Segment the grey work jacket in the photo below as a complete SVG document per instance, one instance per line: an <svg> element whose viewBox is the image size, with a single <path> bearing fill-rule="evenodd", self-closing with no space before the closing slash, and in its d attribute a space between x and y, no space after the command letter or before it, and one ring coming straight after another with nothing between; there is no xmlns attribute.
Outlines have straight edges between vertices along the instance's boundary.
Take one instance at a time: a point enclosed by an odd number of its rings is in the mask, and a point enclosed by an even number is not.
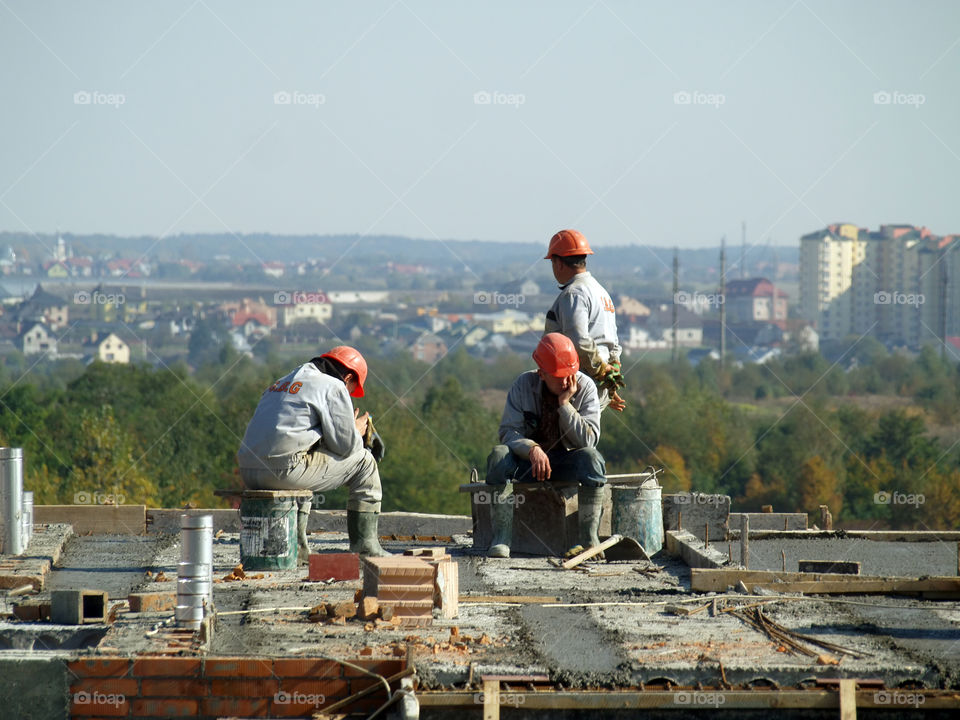
<svg viewBox="0 0 960 720"><path fill-rule="evenodd" d="M353 403L344 382L321 372L309 361L277 381L265 391L247 428L237 456L239 466L248 468L285 467L296 461L294 456L310 449L318 443L324 449L342 459L362 450L362 439L356 428Z"/></svg>
<svg viewBox="0 0 960 720"><path fill-rule="evenodd" d="M581 361L581 369L595 376L600 367L598 360L608 363L620 360L622 350L618 340L615 307L608 293L589 272L576 273L572 280L561 287L561 292L548 312L545 327L545 333L559 332L570 338L576 347Z"/></svg>
<svg viewBox="0 0 960 720"><path fill-rule="evenodd" d="M537 372L529 370L518 377L509 391L499 430L500 443L507 445L515 456L527 459L531 448L538 444L529 438L539 424L542 407L542 393L547 391ZM600 414L601 410L595 383L582 372L578 372L576 378L578 387L569 404L559 407L559 426L563 445L568 450L597 446L600 435Z"/></svg>

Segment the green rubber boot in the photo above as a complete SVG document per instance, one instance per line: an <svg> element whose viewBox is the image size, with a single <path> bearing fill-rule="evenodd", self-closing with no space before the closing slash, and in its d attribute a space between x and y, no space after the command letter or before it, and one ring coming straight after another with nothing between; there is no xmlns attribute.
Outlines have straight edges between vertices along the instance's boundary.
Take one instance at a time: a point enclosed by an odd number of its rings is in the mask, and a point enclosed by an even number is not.
<svg viewBox="0 0 960 720"><path fill-rule="evenodd" d="M298 503L297 522L298 534L298 566L304 566L309 564L309 547L307 539L307 533L308 525L312 504L312 500L300 500Z"/></svg>
<svg viewBox="0 0 960 720"><path fill-rule="evenodd" d="M512 539L513 516L514 506L512 494L512 485L506 485L503 489L494 491L491 495L491 515L493 530L493 536L490 547L487 552L487 556L493 558L509 558Z"/></svg>
<svg viewBox="0 0 960 720"><path fill-rule="evenodd" d="M585 550L600 544L598 536L604 493L604 487L591 487L580 485L578 492L579 518L579 541Z"/></svg>
<svg viewBox="0 0 960 720"><path fill-rule="evenodd" d="M347 522L350 551L365 557L384 557L392 555L380 546L378 532L379 512L364 512L353 510L347 510Z"/></svg>

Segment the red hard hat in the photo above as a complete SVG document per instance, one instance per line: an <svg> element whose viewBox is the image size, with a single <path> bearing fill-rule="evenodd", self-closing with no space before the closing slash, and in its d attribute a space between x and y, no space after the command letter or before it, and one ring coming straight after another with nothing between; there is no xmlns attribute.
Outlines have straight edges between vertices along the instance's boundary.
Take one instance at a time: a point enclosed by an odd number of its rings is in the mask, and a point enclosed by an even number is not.
<svg viewBox="0 0 960 720"><path fill-rule="evenodd" d="M564 257L578 255L589 255L594 254L583 234L576 230L570 229L566 229L558 232L551 238L547 254L544 259L550 259L554 255Z"/></svg>
<svg viewBox="0 0 960 720"><path fill-rule="evenodd" d="M363 386L366 380L368 370L366 362L361 354L354 348L347 346L336 346L319 357L332 359L337 361L354 374L357 378L357 384L350 396L357 397L364 397L364 391Z"/></svg>
<svg viewBox="0 0 960 720"><path fill-rule="evenodd" d="M579 358L572 341L563 334L554 332L546 334L540 340L532 356L539 368L551 376L562 378L574 375L579 370Z"/></svg>

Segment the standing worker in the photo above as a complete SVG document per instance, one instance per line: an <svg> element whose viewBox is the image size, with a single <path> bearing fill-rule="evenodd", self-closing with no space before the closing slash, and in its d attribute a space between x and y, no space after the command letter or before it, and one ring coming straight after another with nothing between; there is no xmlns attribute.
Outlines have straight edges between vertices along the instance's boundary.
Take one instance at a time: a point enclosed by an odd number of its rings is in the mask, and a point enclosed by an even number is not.
<svg viewBox="0 0 960 720"><path fill-rule="evenodd" d="M608 406L622 412L626 405L617 390L625 386L620 363L621 350L617 333L615 307L609 294L586 268L586 256L594 254L583 234L576 230L566 229L558 232L551 238L545 259L551 260L553 274L560 286L561 292L547 314L544 334L559 332L571 339L576 348L582 370L596 382L602 410Z"/></svg>
<svg viewBox="0 0 960 720"><path fill-rule="evenodd" d="M494 535L488 553L489 557L509 557L513 520L512 481L552 481L580 483L578 494L580 544L585 548L599 544L598 534L605 479L605 461L596 448L600 434L600 405L596 386L587 375L579 371L579 357L571 340L560 333L550 333L543 336L533 354L538 370L522 373L514 382L508 394L499 430L499 443L487 459L487 483L502 488L492 493L491 505Z"/></svg>
<svg viewBox="0 0 960 720"><path fill-rule="evenodd" d="M373 431L368 412L360 415L350 397L363 397L368 366L361 354L352 347L338 346L300 366L274 383L264 392L249 424L237 455L241 478L249 489L330 491L348 485L347 524L351 552L377 557L389 555L378 543L378 522L382 493L377 461L382 457L382 442ZM299 543L303 561L307 556L306 529L311 503L308 499L298 507ZM364 436L370 442L372 451L364 446Z"/></svg>

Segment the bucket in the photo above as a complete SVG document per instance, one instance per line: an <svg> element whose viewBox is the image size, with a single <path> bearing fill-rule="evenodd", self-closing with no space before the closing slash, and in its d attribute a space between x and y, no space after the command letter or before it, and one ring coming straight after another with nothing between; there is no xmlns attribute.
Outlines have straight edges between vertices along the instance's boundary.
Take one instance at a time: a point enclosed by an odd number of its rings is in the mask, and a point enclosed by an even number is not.
<svg viewBox="0 0 960 720"><path fill-rule="evenodd" d="M663 530L661 488L654 477L639 487L612 487L613 516L612 523L612 533L636 539L651 557L662 548L664 535Z"/></svg>
<svg viewBox="0 0 960 720"><path fill-rule="evenodd" d="M268 570L291 569L297 567L297 503L295 498L287 497L269 498L259 498L243 497L241 501L240 557L245 570Z"/></svg>

